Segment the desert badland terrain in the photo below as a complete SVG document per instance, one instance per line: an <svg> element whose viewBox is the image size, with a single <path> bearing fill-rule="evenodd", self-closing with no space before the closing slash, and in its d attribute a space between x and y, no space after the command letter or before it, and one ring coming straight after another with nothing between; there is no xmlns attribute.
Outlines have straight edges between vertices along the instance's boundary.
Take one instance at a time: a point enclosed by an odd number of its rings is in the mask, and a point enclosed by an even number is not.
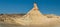
<svg viewBox="0 0 60 27"><path fill-rule="evenodd" d="M31 9L33 10L31 10L26 14L0 14L0 26L2 27L22 27L23 25L23 27L27 26L28 27L60 27L60 16L59 16L52 14L44 14L46 15L43 14L39 11L37 6L36 3L34 3L34 7ZM20 25L21 25L22 26L20 26Z"/></svg>

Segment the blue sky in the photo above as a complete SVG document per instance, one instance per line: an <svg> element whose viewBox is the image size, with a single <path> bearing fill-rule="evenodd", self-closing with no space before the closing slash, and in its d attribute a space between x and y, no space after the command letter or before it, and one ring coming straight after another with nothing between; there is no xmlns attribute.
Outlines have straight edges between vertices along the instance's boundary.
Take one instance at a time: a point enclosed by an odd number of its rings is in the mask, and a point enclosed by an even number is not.
<svg viewBox="0 0 60 27"><path fill-rule="evenodd" d="M39 9L41 12L41 13L46 14L55 14L60 15L60 0L4 0L0 0L0 15L1 13L6 14L14 14L18 13L16 14L26 13L33 8L33 5L35 1L36 1L37 4Z"/></svg>

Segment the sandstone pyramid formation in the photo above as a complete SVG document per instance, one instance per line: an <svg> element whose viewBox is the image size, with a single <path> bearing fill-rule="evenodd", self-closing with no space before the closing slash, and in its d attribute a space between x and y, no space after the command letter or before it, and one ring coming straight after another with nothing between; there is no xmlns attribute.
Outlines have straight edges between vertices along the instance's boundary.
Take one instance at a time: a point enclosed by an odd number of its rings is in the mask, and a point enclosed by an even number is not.
<svg viewBox="0 0 60 27"><path fill-rule="evenodd" d="M34 7L31 9L33 10L31 10L24 16L22 16L26 18L26 19L30 20L30 23L28 24L31 24L34 25L32 24L36 25L40 24L40 20L43 19L45 19L47 17L45 16L39 11L36 3L34 3Z"/></svg>
<svg viewBox="0 0 60 27"><path fill-rule="evenodd" d="M60 24L60 22L59 24L60 20L56 18L49 18L46 16L45 16L39 11L36 3L34 3L34 8L33 6L32 10L30 10L27 14L22 17L26 19L23 20L27 22L24 22L25 24L32 25L44 26L48 26Z"/></svg>

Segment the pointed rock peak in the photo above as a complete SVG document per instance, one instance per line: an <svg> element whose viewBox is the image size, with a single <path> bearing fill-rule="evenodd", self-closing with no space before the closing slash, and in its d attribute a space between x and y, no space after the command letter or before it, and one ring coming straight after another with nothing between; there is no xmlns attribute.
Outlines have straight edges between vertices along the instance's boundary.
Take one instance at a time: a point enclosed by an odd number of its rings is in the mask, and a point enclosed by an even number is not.
<svg viewBox="0 0 60 27"><path fill-rule="evenodd" d="M26 14L29 15L42 15L40 11L39 11L36 3L34 3L34 8L33 6L32 10L31 10Z"/></svg>
<svg viewBox="0 0 60 27"><path fill-rule="evenodd" d="M36 3L34 3L34 7L35 9L33 10L37 10L38 8Z"/></svg>

